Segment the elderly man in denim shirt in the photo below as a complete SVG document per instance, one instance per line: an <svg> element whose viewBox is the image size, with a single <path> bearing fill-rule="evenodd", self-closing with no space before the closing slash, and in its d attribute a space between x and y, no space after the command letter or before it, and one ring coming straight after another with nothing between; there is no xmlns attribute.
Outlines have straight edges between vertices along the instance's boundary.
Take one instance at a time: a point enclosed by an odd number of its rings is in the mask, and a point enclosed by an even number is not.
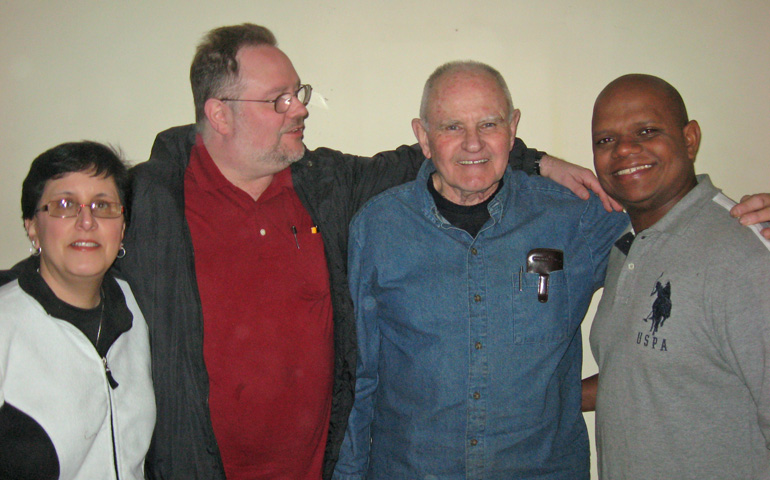
<svg viewBox="0 0 770 480"><path fill-rule="evenodd" d="M626 215L606 213L597 197L586 202L548 180L511 171L506 164L521 113L513 108L506 84L496 69L474 62L456 62L440 66L426 82L420 116L412 124L426 158L416 181L384 192L366 205L352 222L349 252L350 283L355 305L359 347L355 401L335 473L335 479L589 479L589 448L585 425L580 411L582 351L580 325L594 292L602 286L610 247L628 223Z"/></svg>

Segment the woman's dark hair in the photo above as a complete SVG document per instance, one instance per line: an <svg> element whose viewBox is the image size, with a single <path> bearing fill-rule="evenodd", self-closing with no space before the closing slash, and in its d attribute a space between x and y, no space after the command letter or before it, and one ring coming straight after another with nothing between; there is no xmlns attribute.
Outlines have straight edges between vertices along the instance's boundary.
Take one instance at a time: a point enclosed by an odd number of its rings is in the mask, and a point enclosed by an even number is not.
<svg viewBox="0 0 770 480"><path fill-rule="evenodd" d="M25 220L33 218L47 182L62 177L66 174L76 172L92 172L94 176L103 176L114 179L118 192L121 204L127 208L127 200L130 182L129 173L119 151L110 146L91 141L62 143L50 149L39 155L32 163L29 171L23 182L21 199L22 217Z"/></svg>

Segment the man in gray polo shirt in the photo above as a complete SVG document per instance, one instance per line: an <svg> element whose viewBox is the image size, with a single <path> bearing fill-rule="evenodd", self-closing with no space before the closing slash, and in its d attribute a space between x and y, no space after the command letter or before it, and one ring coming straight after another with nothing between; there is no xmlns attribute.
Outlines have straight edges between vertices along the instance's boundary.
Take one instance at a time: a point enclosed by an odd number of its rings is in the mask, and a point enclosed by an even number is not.
<svg viewBox="0 0 770 480"><path fill-rule="evenodd" d="M603 188L626 208L633 228L612 249L602 301L590 332L591 347L599 367L596 418L599 474L604 479L770 479L770 294L770 243L761 236L758 227L745 228L728 214L734 203L712 185L707 175L695 175L694 164L701 136L697 121L689 120L680 94L662 79L646 75L625 75L610 83L595 100L592 128L595 169Z"/></svg>

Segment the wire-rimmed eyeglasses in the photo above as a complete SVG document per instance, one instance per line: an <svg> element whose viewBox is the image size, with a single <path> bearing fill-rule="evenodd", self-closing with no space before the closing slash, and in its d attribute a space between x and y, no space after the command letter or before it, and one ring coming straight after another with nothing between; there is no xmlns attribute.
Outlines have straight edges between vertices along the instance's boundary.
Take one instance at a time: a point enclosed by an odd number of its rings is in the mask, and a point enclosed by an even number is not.
<svg viewBox="0 0 770 480"><path fill-rule="evenodd" d="M124 208L120 203L97 200L87 204L79 204L67 199L62 199L49 202L35 211L46 211L50 217L69 218L77 217L83 207L88 207L94 217L101 218L118 218L124 214Z"/></svg>
<svg viewBox="0 0 770 480"><path fill-rule="evenodd" d="M221 101L244 102L273 103L276 113L284 113L289 110L291 104L294 97L296 97L303 105L307 105L310 100L312 92L312 87L308 84L304 84L299 86L298 90L293 93L286 93L282 94L273 100L260 100L244 99L222 98L218 99Z"/></svg>

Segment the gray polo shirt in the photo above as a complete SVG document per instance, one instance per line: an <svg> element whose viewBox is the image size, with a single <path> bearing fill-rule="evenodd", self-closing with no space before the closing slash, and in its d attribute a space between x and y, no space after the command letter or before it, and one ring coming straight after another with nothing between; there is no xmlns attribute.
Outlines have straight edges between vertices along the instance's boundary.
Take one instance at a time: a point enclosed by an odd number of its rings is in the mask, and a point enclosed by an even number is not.
<svg viewBox="0 0 770 480"><path fill-rule="evenodd" d="M653 226L637 234L626 255L616 246L611 253L604 293L591 329L590 344L600 369L596 414L596 428L600 479L741 479L770 478L770 273L770 243L759 236L758 229L743 227L728 212L733 203L712 185L707 175L698 175L698 185Z"/></svg>

